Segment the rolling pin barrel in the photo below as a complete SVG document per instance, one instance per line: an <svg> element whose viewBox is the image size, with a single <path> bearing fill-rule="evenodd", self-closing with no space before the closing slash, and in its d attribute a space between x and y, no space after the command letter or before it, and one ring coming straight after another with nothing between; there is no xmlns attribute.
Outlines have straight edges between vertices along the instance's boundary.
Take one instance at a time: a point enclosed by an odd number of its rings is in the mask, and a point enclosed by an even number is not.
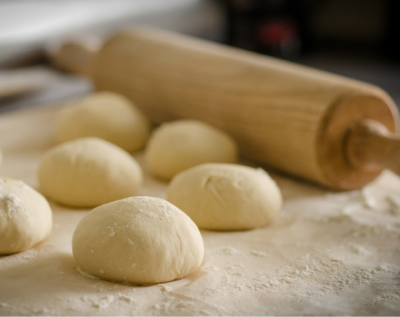
<svg viewBox="0 0 400 317"><path fill-rule="evenodd" d="M256 160L285 172L337 189L352 189L361 187L375 178L383 170L382 166L370 164L366 167L351 161L346 153L346 144L350 127L364 120L373 120L383 126L391 133L397 133L397 113L395 105L387 94L375 86L305 67L252 53L166 32L146 29L133 29L119 33L106 42L95 58L92 76L97 89L113 91L123 94L133 101L156 123L184 118L193 118L208 122L228 132L237 140L242 155Z"/></svg>

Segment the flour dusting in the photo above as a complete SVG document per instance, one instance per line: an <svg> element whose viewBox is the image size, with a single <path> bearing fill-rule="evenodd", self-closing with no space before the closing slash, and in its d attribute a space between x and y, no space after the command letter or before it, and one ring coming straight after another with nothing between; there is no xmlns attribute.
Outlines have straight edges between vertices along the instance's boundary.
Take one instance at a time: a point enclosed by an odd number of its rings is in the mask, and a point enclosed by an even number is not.
<svg viewBox="0 0 400 317"><path fill-rule="evenodd" d="M133 297L123 294L119 294L117 297L118 300L124 301L128 303L135 303L135 299Z"/></svg>
<svg viewBox="0 0 400 317"><path fill-rule="evenodd" d="M22 199L16 195L12 193L6 193L0 186L0 209L3 209L8 217L12 220L16 215L20 215L25 213L25 211Z"/></svg>
<svg viewBox="0 0 400 317"><path fill-rule="evenodd" d="M400 198L396 196L392 195L390 195L386 197L386 198L389 203L391 207L389 210L390 214L394 215L395 216L399 216L400 214Z"/></svg>
<svg viewBox="0 0 400 317"><path fill-rule="evenodd" d="M347 245L351 250L354 253L358 255L363 256L371 254L371 252L367 250L367 249L362 246L352 243L348 243Z"/></svg>
<svg viewBox="0 0 400 317"><path fill-rule="evenodd" d="M375 276L379 276L386 272L392 272L385 264L370 268L352 265L340 259L334 258L322 252L318 252L314 254L308 254L272 273L261 273L256 277L246 286L255 291L263 290L270 293L281 292L288 294L297 299L323 296L329 294L337 294L342 290L349 288L353 289L363 285L369 284Z"/></svg>
<svg viewBox="0 0 400 317"><path fill-rule="evenodd" d="M172 287L164 285L160 285L161 290L166 293L167 293L172 291Z"/></svg>
<svg viewBox="0 0 400 317"><path fill-rule="evenodd" d="M254 250L249 253L251 254L258 257L268 257L270 256L266 253L262 251L261 251Z"/></svg>
<svg viewBox="0 0 400 317"><path fill-rule="evenodd" d="M78 265L77 267L77 271L82 275L89 278L99 280L99 278L93 275L92 275L85 271L81 268Z"/></svg>
<svg viewBox="0 0 400 317"><path fill-rule="evenodd" d="M220 253L226 255L237 255L242 253L238 250L232 247L223 247L215 251L218 253Z"/></svg>
<svg viewBox="0 0 400 317"><path fill-rule="evenodd" d="M169 205L166 201L155 199L150 199L154 197L139 196L131 199L134 204L135 204L135 208L138 212L135 218L136 221L140 221L140 215L144 215L151 218L157 218L163 222L167 223L171 221L174 213L176 213L176 207Z"/></svg>

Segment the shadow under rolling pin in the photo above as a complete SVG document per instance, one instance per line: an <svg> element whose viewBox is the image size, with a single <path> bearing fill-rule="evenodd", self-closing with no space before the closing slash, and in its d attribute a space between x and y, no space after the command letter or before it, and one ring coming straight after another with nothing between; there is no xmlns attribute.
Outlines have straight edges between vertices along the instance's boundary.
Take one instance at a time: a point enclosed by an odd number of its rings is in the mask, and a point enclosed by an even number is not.
<svg viewBox="0 0 400 317"><path fill-rule="evenodd" d="M185 118L191 118L205 121L231 134L237 141L242 155L283 171L332 188L348 190L362 187L377 177L384 168L389 168L400 175L400 140L397 135L398 123L397 109L392 100L385 92L376 86L265 56L160 30L135 28L118 33L112 37L95 53L89 67L79 72L87 74L93 79L96 89L112 91L125 95L138 105L154 123Z"/></svg>

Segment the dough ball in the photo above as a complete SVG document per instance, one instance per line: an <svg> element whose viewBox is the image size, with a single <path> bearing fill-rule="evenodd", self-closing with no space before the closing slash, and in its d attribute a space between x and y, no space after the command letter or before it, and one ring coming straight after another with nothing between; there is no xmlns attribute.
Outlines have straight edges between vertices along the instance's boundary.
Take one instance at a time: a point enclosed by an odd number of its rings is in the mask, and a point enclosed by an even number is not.
<svg viewBox="0 0 400 317"><path fill-rule="evenodd" d="M141 284L149 284L167 282L187 276L197 269L202 263L204 252L204 247L202 237L197 227L189 217L179 209L163 199L143 196L128 198L97 207L81 220L75 230L72 243L74 256L79 266L91 274L108 280Z"/></svg>
<svg viewBox="0 0 400 317"><path fill-rule="evenodd" d="M142 182L142 175L141 168L133 157L123 150L116 146L106 141L96 138L83 138L59 145L51 149L42 157L39 167L39 180L43 193L56 201L66 205L78 207L89 207L98 206L113 201L131 196L136 194Z"/></svg>
<svg viewBox="0 0 400 317"><path fill-rule="evenodd" d="M0 147L0 167L2 164L2 152Z"/></svg>
<svg viewBox="0 0 400 317"><path fill-rule="evenodd" d="M27 185L22 181L9 178L0 178L0 254L11 254L27 250L43 240L50 234L52 226L52 212L48 203L44 197L36 191Z"/></svg>
<svg viewBox="0 0 400 317"><path fill-rule="evenodd" d="M113 143L129 152L141 149L145 144L149 136L150 130L150 126L148 121L142 112L126 98L118 94L107 92L99 92L78 101L74 104L64 109L59 115L56 121L55 137L57 142L61 143L84 137L98 137Z"/></svg>
<svg viewBox="0 0 400 317"><path fill-rule="evenodd" d="M168 189L168 200L186 213L200 228L216 230L244 230L266 225L271 222L281 208L282 200L279 188L265 171L244 166L231 164L203 164L178 174L171 182Z"/></svg>
<svg viewBox="0 0 400 317"><path fill-rule="evenodd" d="M190 120L180 120L161 125L153 134L150 139L146 149L146 163L153 174L164 179L170 179L180 172L200 164L207 163L236 163L238 151L234 140L228 134L200 121Z"/></svg>

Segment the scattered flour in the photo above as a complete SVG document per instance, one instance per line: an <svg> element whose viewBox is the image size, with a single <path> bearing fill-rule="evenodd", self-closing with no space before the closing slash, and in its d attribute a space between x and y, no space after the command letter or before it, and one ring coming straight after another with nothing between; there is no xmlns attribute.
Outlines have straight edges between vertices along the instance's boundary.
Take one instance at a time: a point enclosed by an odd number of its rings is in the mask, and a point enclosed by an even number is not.
<svg viewBox="0 0 400 317"><path fill-rule="evenodd" d="M242 253L238 250L232 247L223 247L221 248L216 250L216 252L221 254L228 255L237 255Z"/></svg>
<svg viewBox="0 0 400 317"><path fill-rule="evenodd" d="M361 237L382 236L387 236L400 237L400 233L398 229L395 225L389 225L377 224L373 225L365 224L360 225L354 229L351 235L354 237Z"/></svg>
<svg viewBox="0 0 400 317"><path fill-rule="evenodd" d="M194 307L194 303L189 301L179 300L175 301L174 299L167 301L156 304L153 307L157 309L168 314L169 311L182 311L184 310L189 311L193 311Z"/></svg>
<svg viewBox="0 0 400 317"><path fill-rule="evenodd" d="M117 297L118 300L124 301L130 303L134 303L135 301L135 299L134 298L123 294L119 294Z"/></svg>
<svg viewBox="0 0 400 317"><path fill-rule="evenodd" d="M365 248L359 245L352 243L348 243L347 245L353 253L354 253L361 256L370 255L368 254L372 253Z"/></svg>
<svg viewBox="0 0 400 317"><path fill-rule="evenodd" d="M86 295L81 298L81 300L87 302L91 302L92 306L100 309L101 310L106 308L112 303L115 301L115 297L111 295L104 296L99 298L93 298Z"/></svg>
<svg viewBox="0 0 400 317"><path fill-rule="evenodd" d="M332 223L345 224L343 223L350 224L359 224L359 223L354 217L352 214L352 210L354 207L354 205L350 205L343 208L332 212L327 215L316 214L310 216L306 216L305 219L308 220L319 223Z"/></svg>
<svg viewBox="0 0 400 317"><path fill-rule="evenodd" d="M368 210L396 216L400 216L400 199L397 195L391 194L384 192L381 193L377 192L373 193L373 191L368 187L364 188L364 189L348 193L334 194L329 194L325 196L328 198L333 198L333 200L339 203L341 209L346 213L350 214L353 212Z"/></svg>
<svg viewBox="0 0 400 317"><path fill-rule="evenodd" d="M0 209L4 210L9 218L12 219L18 214L21 214L25 213L23 202L20 197L12 193L6 193L0 186Z"/></svg>
<svg viewBox="0 0 400 317"><path fill-rule="evenodd" d="M106 227L110 230L109 237L114 237L115 235L115 228L110 226Z"/></svg>
<svg viewBox="0 0 400 317"><path fill-rule="evenodd" d="M370 246L366 237L373 237L385 241L386 237L393 238L400 237L400 225L381 221L365 223L360 215L364 212L374 215L373 211L383 211L380 199L387 202L391 215L400 215L400 199L386 194L375 198L368 189L349 193L333 194L326 195L329 201L331 195L338 205L331 204L326 210L316 208L308 213L300 213L291 217L310 222L301 224L306 228L328 224L325 228L340 228L345 225L349 233L344 237L339 237L332 231L332 244L335 244L336 253L329 249L304 251L309 253L292 261L284 260L286 264L273 269L266 265L257 273L247 269L248 261L267 264L276 260L273 256L262 251L242 248L241 250L229 246L208 250L215 255L213 265L203 266L204 276L211 281L210 285L203 283L202 277L190 282L183 280L174 282L169 285L158 285L153 294L162 299L151 307L153 315L217 315L232 314L232 310L226 303L232 304L232 298L252 296L259 298L280 298L285 303L331 295L342 295L344 291L368 285L372 287L385 278L393 280L398 279L399 273L397 268L386 263L368 262L380 245ZM112 288L112 283L107 283L77 267L77 271L84 276L98 281L87 281L94 292L76 299L76 303L99 310L99 314L108 314L121 307L134 307L141 309L142 294L147 288L138 288L138 300L126 294L117 293L119 285ZM375 305L390 301L400 301L400 291L396 288L376 295L367 305ZM160 206L161 216L166 222L173 211ZM50 314L46 307L34 310L38 314ZM294 245L302 245L306 250L308 241L299 239ZM143 207L141 211L142 219L155 216L145 214ZM21 256L29 260L33 256L28 252ZM0 307L11 307L7 302L0 302ZM190 283L199 283L200 287L194 286L190 289ZM114 230L106 231L112 238ZM125 243L134 244L129 238ZM390 219L395 220L392 216L384 215ZM186 294L195 294L192 298ZM400 253L400 246L395 250ZM214 304L222 302L222 306ZM63 276L68 274L58 272ZM272 243L271 247L278 247ZM138 314L139 310L131 314ZM281 235L276 238L278 242ZM137 266L133 262L132 267Z"/></svg>
<svg viewBox="0 0 400 317"><path fill-rule="evenodd" d="M389 213L395 216L399 216L400 214L400 198L396 196L392 195L390 195L386 197L386 198L389 203L391 208L389 209Z"/></svg>
<svg viewBox="0 0 400 317"><path fill-rule="evenodd" d="M323 296L329 294L337 294L342 290L348 288L355 288L361 285L369 284L373 278L387 272L392 272L388 266L384 264L371 268L367 268L349 264L337 258L333 258L326 253L318 252L312 255L308 254L272 273L261 273L245 286L255 291L263 290L270 293L284 293L291 296L295 301L304 298Z"/></svg>
<svg viewBox="0 0 400 317"><path fill-rule="evenodd" d="M170 222L172 217L177 213L177 208L172 205L167 205L162 201L155 202L151 200L150 200L148 196L140 196L131 199L139 213L134 217L134 220L140 222L141 218L141 215L152 218L159 218L162 222L166 223ZM148 206L151 201L151 204L156 204L158 208L159 214L150 211Z"/></svg>
<svg viewBox="0 0 400 317"><path fill-rule="evenodd" d="M165 285L159 285L161 289L164 293L168 293L168 292L172 291L172 287Z"/></svg>
<svg viewBox="0 0 400 317"><path fill-rule="evenodd" d="M93 275L92 275L85 271L81 268L78 265L77 267L77 271L82 275L89 278L99 280L99 278Z"/></svg>
<svg viewBox="0 0 400 317"><path fill-rule="evenodd" d="M372 195L367 188L363 188L361 191L360 199L362 204L367 208L373 210L377 207L377 203L373 196Z"/></svg>
<svg viewBox="0 0 400 317"><path fill-rule="evenodd" d="M43 307L34 309L33 312L35 314L47 315L51 315L55 313L51 313L52 311L48 308L44 306Z"/></svg>
<svg viewBox="0 0 400 317"><path fill-rule="evenodd" d="M261 251L254 250L249 253L251 254L258 257L268 257L270 256L266 253L262 251Z"/></svg>
<svg viewBox="0 0 400 317"><path fill-rule="evenodd" d="M396 238L400 237L400 223L387 224L383 224L379 222L367 222L362 215L362 213L366 208L362 206L365 200L361 200L361 203L356 200L361 196L356 196L355 202L351 200L348 202L342 201L342 205L335 209L327 213L321 213L317 212L312 214L303 215L296 217L297 220L304 220L324 224L334 224L347 225L351 230L350 236L355 237L389 236ZM392 207L387 213L394 215L393 208ZM386 212L383 208L381 211ZM354 197L353 193L350 197ZM332 194L329 194L330 197Z"/></svg>
<svg viewBox="0 0 400 317"><path fill-rule="evenodd" d="M398 290L391 293L380 295L375 299L371 301L368 302L368 305L373 305L380 304L384 302L391 301L397 301L397 303L400 299L400 290Z"/></svg>
<svg viewBox="0 0 400 317"><path fill-rule="evenodd" d="M169 293L165 293L165 298L161 301L151 307L159 312L156 314L165 315L213 315L222 315L226 314L226 310L222 306L209 303L209 301L205 301L198 297L193 297L182 294L174 293L172 297Z"/></svg>
<svg viewBox="0 0 400 317"><path fill-rule="evenodd" d="M219 295L225 296L229 294L232 294L236 291L241 291L245 288L244 281L245 274L241 272L244 267L244 265L240 263L236 264L231 264L222 268L214 266L205 267L204 270L210 272L215 272L219 276L218 281L217 287L209 287L205 289L202 293L203 296L207 296L214 295L218 294Z"/></svg>
<svg viewBox="0 0 400 317"><path fill-rule="evenodd" d="M90 303L91 306L99 309L100 310L104 310L110 306L111 304L115 303L118 305L122 303L130 304L130 305L135 303L135 299L133 297L123 294L117 294L115 295L107 295L99 297L100 296L90 295L83 295L80 299L81 302L85 302Z"/></svg>

